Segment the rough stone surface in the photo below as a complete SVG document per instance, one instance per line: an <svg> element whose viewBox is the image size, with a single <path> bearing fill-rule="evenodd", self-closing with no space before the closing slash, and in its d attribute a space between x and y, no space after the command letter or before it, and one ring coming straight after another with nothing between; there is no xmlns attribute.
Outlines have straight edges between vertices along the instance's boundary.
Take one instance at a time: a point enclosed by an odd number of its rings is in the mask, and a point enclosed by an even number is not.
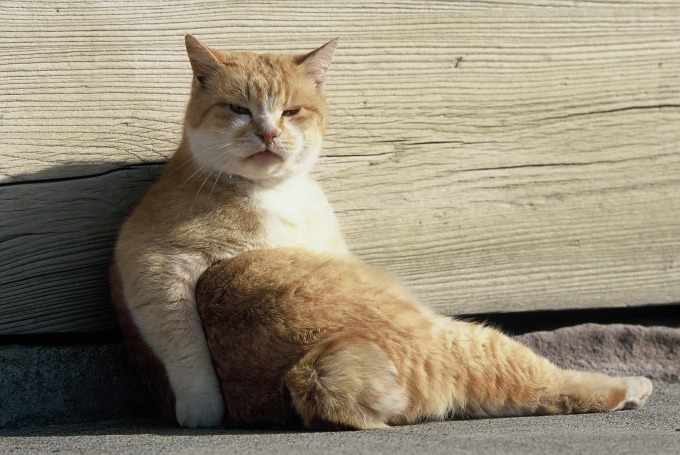
<svg viewBox="0 0 680 455"><path fill-rule="evenodd" d="M647 327L625 324L583 324L551 331L540 331L521 335L516 338L561 367L603 372L617 376L636 375L645 376L656 382L680 383L680 328L676 328L657 326Z"/></svg>
<svg viewBox="0 0 680 455"><path fill-rule="evenodd" d="M153 406L134 375L127 368L122 346L115 344L92 346L68 346L50 347L0 346L0 427L21 427L38 425L92 421L150 414Z"/></svg>

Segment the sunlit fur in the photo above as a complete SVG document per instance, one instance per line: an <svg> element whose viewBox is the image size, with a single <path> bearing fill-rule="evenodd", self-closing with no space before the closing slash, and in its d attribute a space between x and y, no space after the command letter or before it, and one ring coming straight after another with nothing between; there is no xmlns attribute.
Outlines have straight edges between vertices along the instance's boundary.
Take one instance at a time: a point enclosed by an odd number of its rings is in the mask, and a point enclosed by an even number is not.
<svg viewBox="0 0 680 455"><path fill-rule="evenodd" d="M299 418L307 429L367 429L448 418L603 412L643 406L653 388L645 377L616 378L597 373L563 370L495 329L442 316L422 305L395 279L353 258L294 249L255 250L212 266L201 278L197 287L197 298L227 407L227 424L293 426Z"/></svg>
<svg viewBox="0 0 680 455"><path fill-rule="evenodd" d="M270 424L293 412L308 427L372 428L452 415L491 415L599 411L643 405L652 388L645 378L616 379L594 374L565 372L494 330L441 317L416 302L396 281L350 257L331 206L309 172L319 155L328 113L322 87L336 46L334 41L303 55L274 55L215 51L188 35L185 42L194 77L181 142L161 175L143 197L120 229L111 269L112 296L133 362L141 369L165 413L187 427L215 426L224 421L233 424ZM213 360L196 303L195 290L200 276L216 263L203 280L201 308L214 312L204 317L213 350Z"/></svg>

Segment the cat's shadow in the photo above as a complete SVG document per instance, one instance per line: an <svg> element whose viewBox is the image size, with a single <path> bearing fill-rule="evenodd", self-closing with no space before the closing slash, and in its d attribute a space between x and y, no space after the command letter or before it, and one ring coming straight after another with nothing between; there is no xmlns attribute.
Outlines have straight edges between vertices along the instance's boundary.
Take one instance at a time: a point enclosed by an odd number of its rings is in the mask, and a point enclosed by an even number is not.
<svg viewBox="0 0 680 455"><path fill-rule="evenodd" d="M279 434L286 435L298 435L315 433L346 432L342 430L324 431L323 432L297 429L230 428L187 429L166 422L159 418L147 418L145 419L137 419L88 423L69 424L15 429L0 429L0 438L9 437L27 438L32 437L75 436L99 436L118 435L122 436L149 435L164 437L228 436L275 435Z"/></svg>
<svg viewBox="0 0 680 455"><path fill-rule="evenodd" d="M15 176L11 182L0 183L0 213L11 214L0 218L0 336L28 333L85 332L118 332L108 294L107 268L119 226L147 187L159 176L162 166L161 162L105 168L100 164L81 163L57 166L34 173ZM40 302L29 305L24 302Z"/></svg>
<svg viewBox="0 0 680 455"><path fill-rule="evenodd" d="M160 174L162 163L154 163L103 168L101 164L75 163L17 176L10 182L0 183L0 249L0 345L54 347L59 352L70 352L68 346L99 345L120 341L121 336L109 296L108 281L108 267L119 225L145 190ZM121 364L106 364L111 360L103 357L80 367L68 368L49 362L61 362L59 355L45 355L46 364L18 367L23 373L9 376L9 397L19 393L24 382L30 382L35 393L23 401L12 400L6 409L0 410L0 422L25 422L41 412L24 403L34 403L47 414L36 416L40 422L59 423L61 413L59 398L52 403L33 402L40 397L54 396L76 404L71 412L77 414L82 407L85 417L91 413L113 419L123 417L130 407L140 408L145 405L120 402L123 397L139 396L124 379L132 375ZM53 377L55 370L65 373L57 380L48 381L43 377ZM74 387L84 377L96 382Z"/></svg>

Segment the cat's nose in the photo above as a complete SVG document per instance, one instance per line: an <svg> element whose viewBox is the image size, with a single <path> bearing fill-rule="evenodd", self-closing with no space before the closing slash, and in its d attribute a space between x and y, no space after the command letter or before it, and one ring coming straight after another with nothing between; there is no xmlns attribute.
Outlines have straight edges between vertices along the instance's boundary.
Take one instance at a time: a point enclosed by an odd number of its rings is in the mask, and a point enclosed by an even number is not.
<svg viewBox="0 0 680 455"><path fill-rule="evenodd" d="M270 130L265 130L254 133L263 141L264 144L268 146L272 144L274 138L278 136L280 133L278 130L274 129L268 129Z"/></svg>

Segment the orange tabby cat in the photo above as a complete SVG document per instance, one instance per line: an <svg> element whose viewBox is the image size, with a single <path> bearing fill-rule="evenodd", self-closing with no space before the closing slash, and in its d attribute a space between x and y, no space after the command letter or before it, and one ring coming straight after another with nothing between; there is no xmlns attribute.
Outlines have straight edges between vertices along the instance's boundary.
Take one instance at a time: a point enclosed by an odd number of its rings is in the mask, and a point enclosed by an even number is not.
<svg viewBox="0 0 680 455"><path fill-rule="evenodd" d="M308 174L319 155L328 109L321 89L336 43L332 41L307 55L296 56L258 55L247 53L223 53L209 49L193 37L186 36L186 45L194 76L190 99L187 107L182 141L159 179L147 192L121 228L115 251L112 271L115 294L120 296L138 331L165 368L175 397L176 418L181 425L191 427L219 425L224 413L220 390L195 304L194 287L199 277L212 263L252 249L296 245L312 250L346 254L347 250L334 214L318 184Z"/></svg>
<svg viewBox="0 0 680 455"><path fill-rule="evenodd" d="M474 415L603 411L643 405L652 388L646 378L617 378L561 370L494 330L438 316L414 301L397 283L349 256L334 214L323 193L309 173L320 152L328 112L322 89L336 44L335 40L308 54L291 56L214 51L188 35L185 41L194 76L181 143L158 181L150 188L120 230L111 270L112 293L127 339L139 339L141 362L166 373L168 386L161 385L161 400L172 405L177 422L186 427L215 426L224 420L250 422L233 416L256 408L240 392L274 377L275 393L288 398L307 427L330 425L354 428L371 428L458 413ZM202 296L216 305L200 304L212 344L234 337L215 354L216 374L194 295L199 277L210 268L203 281L225 288L217 302L203 287ZM248 377L248 383L233 383L235 377ZM243 359L254 362L249 374ZM212 308L226 312L204 314Z"/></svg>

